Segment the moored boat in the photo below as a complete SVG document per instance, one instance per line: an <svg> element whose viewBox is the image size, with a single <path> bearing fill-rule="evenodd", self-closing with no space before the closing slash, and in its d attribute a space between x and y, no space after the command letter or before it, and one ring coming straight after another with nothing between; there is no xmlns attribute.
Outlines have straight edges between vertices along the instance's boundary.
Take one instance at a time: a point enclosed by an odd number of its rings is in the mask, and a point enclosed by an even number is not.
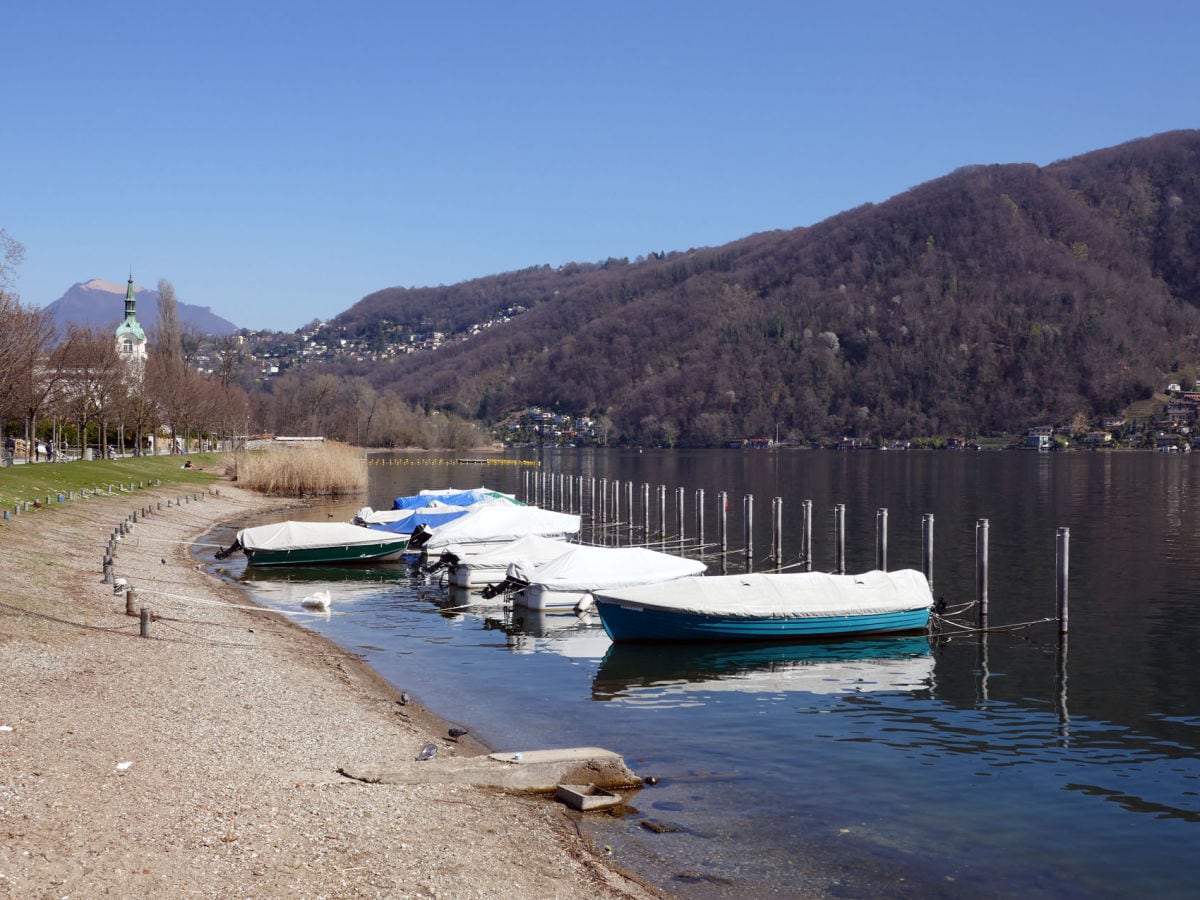
<svg viewBox="0 0 1200 900"><path fill-rule="evenodd" d="M451 549L462 558L501 547L529 534L556 540L571 540L578 534L581 524L580 515L562 513L530 506L520 506L503 503L478 503L471 507L466 515L433 529L419 529L414 531L409 550L422 550L430 560L440 555L443 550Z"/></svg>
<svg viewBox="0 0 1200 900"><path fill-rule="evenodd" d="M513 595L514 603L533 609L585 609L591 605L593 591L666 582L675 579L689 579L702 573L707 566L702 562L640 547L610 547L577 546L533 572L527 584Z"/></svg>
<svg viewBox="0 0 1200 900"><path fill-rule="evenodd" d="M517 540L480 554L459 556L453 546L442 552L440 564L448 569L448 580L451 585L464 588L481 587L499 582L505 579L511 564L520 564L524 571L533 571L569 551L575 545L559 540L532 535L527 535Z"/></svg>
<svg viewBox="0 0 1200 900"><path fill-rule="evenodd" d="M905 569L889 572L873 571L857 575L756 573L684 579L657 584L594 591L596 610L613 641L666 641L777 640L911 632L926 629L934 599L923 572Z"/></svg>
<svg viewBox="0 0 1200 900"><path fill-rule="evenodd" d="M286 565L298 566L390 562L402 558L408 538L347 523L290 521L246 528L239 531L233 545L217 553L216 557L222 560L241 548L251 566Z"/></svg>

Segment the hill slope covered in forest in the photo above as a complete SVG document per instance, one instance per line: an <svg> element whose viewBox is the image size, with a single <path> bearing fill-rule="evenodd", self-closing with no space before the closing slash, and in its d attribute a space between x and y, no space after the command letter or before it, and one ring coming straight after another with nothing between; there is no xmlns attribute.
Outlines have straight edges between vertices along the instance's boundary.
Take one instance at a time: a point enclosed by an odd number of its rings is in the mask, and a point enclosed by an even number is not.
<svg viewBox="0 0 1200 900"><path fill-rule="evenodd" d="M629 441L707 446L750 434L774 434L776 423L792 438L842 435L902 437L1020 431L1031 425L1115 413L1155 390L1167 372L1195 374L1200 358L1200 132L1180 130L1040 167L1028 164L970 166L879 203L852 209L808 228L757 234L721 247L652 254L647 259L533 268L438 288L388 289L368 296L329 324L336 332L361 337L395 326L456 334L516 306L527 310L464 341L369 368L371 379L415 401L491 421L530 403L576 414L606 415Z"/></svg>

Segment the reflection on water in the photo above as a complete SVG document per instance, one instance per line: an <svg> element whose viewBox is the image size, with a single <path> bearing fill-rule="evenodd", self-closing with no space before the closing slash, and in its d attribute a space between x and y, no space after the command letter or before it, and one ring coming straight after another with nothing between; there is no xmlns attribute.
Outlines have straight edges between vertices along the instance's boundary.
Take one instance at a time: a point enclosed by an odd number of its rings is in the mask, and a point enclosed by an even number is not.
<svg viewBox="0 0 1200 900"><path fill-rule="evenodd" d="M696 693L727 690L760 693L806 692L816 694L860 693L870 691L916 691L933 687L934 660L927 638L915 637L807 644L735 645L665 645L613 644L601 662L593 686L594 700L659 706L703 702L693 698Z"/></svg>

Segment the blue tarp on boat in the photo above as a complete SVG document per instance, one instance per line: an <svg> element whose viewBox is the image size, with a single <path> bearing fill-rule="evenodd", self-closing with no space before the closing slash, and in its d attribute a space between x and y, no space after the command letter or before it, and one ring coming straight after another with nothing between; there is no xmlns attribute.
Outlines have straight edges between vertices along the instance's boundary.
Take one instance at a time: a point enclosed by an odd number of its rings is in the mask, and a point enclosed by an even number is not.
<svg viewBox="0 0 1200 900"><path fill-rule="evenodd" d="M470 511L470 507L452 506L445 506L432 509L414 509L410 515L390 522L367 525L372 529L391 532L398 534L410 534L421 525L426 525L432 529L461 517Z"/></svg>
<svg viewBox="0 0 1200 900"><path fill-rule="evenodd" d="M511 503L521 505L513 496L481 487L477 489L464 490L428 491L415 495L396 497L392 509L418 509L429 505L432 500L452 506L466 507L485 500L504 500Z"/></svg>

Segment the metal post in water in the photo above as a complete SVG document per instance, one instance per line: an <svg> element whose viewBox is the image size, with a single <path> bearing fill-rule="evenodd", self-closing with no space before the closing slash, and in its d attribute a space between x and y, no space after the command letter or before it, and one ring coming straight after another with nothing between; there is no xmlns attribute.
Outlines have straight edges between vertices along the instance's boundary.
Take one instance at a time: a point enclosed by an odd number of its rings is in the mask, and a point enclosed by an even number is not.
<svg viewBox="0 0 1200 900"><path fill-rule="evenodd" d="M595 476L590 476L588 480L589 484L589 514L593 522L596 522L595 507L595 493L596 483Z"/></svg>
<svg viewBox="0 0 1200 900"><path fill-rule="evenodd" d="M683 544L685 537L685 489L679 486L676 490L677 532L677 540L679 543L680 554L682 555L683 551Z"/></svg>
<svg viewBox="0 0 1200 900"><path fill-rule="evenodd" d="M748 570L752 567L753 559L753 494L747 494L744 498L744 521L745 543L745 556Z"/></svg>
<svg viewBox="0 0 1200 900"><path fill-rule="evenodd" d="M643 526L644 543L648 545L650 541L650 500L649 487L648 483L643 483L642 488L642 504Z"/></svg>
<svg viewBox="0 0 1200 900"><path fill-rule="evenodd" d="M976 545L977 571L977 598L979 605L979 624L986 629L988 617L988 540L989 524L987 519L981 519L977 520Z"/></svg>
<svg viewBox="0 0 1200 900"><path fill-rule="evenodd" d="M1070 533L1068 527L1058 527L1056 541L1056 576L1057 614L1059 622L1059 633L1064 635L1068 633L1068 585L1069 563L1069 545Z"/></svg>
<svg viewBox="0 0 1200 900"><path fill-rule="evenodd" d="M801 555L804 571L812 571L813 563L812 530L812 520L813 504L811 499L805 499L802 504L802 520Z"/></svg>
<svg viewBox="0 0 1200 900"><path fill-rule="evenodd" d="M630 481L625 481L625 515L629 517L629 532L626 538L631 546L634 541L634 482Z"/></svg>
<svg viewBox="0 0 1200 900"><path fill-rule="evenodd" d="M717 493L718 519L718 538L721 555L723 562L728 549L728 534L727 519L728 501L727 492L722 491Z"/></svg>
<svg viewBox="0 0 1200 900"><path fill-rule="evenodd" d="M667 506L667 491L665 485L659 485L658 490L659 516L660 537L664 543L666 538Z"/></svg>
<svg viewBox="0 0 1200 900"><path fill-rule="evenodd" d="M834 510L835 552L835 571L838 575L846 573L845 518L846 504L836 504Z"/></svg>
<svg viewBox="0 0 1200 900"><path fill-rule="evenodd" d="M705 530L704 525L704 489L697 489L695 496L695 516L697 528L697 543L701 553L703 552L704 538L704 534Z"/></svg>
<svg viewBox="0 0 1200 900"><path fill-rule="evenodd" d="M925 513L922 520L922 570L932 591L934 582L933 575L934 519L933 513Z"/></svg>
<svg viewBox="0 0 1200 900"><path fill-rule="evenodd" d="M888 510L884 508L878 508L877 513L876 555L876 569L880 571L887 571L887 540Z"/></svg>
<svg viewBox="0 0 1200 900"><path fill-rule="evenodd" d="M599 481L599 514L598 521L604 523L607 519L607 491L608 479L603 477Z"/></svg>
<svg viewBox="0 0 1200 900"><path fill-rule="evenodd" d="M781 567L783 558L782 545L783 501L782 497L774 497L773 502L773 511L772 528L773 558L777 569Z"/></svg>

